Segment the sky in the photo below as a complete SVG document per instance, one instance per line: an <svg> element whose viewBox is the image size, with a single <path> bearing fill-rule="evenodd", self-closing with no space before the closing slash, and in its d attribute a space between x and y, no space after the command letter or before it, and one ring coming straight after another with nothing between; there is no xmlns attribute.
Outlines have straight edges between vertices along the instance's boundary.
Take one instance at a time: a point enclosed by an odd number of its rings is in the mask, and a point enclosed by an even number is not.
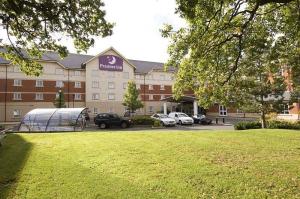
<svg viewBox="0 0 300 199"><path fill-rule="evenodd" d="M176 7L175 0L104 0L105 4L105 9L107 13L107 20L116 24L113 30L113 35L109 37L97 39L94 47L90 48L87 53L93 55L97 54L111 46L112 46L127 58L140 60L166 62L168 58L167 49L169 43L168 39L161 37L159 30L165 23L170 24L177 28L181 27L185 25L184 20L177 15L175 15L175 9Z"/></svg>
<svg viewBox="0 0 300 199"><path fill-rule="evenodd" d="M119 52L128 59L132 59L148 61L166 62L168 58L167 48L170 41L167 39L162 37L159 29L163 28L163 24L171 24L176 29L185 26L185 22L175 12L176 5L174 0L104 0L106 13L106 17L107 21L115 23L113 30L113 35L105 38L98 37L96 40L95 45L88 50L86 54L95 55L112 46ZM76 50L72 44L72 40L69 38L62 38L62 44L67 46L70 52L76 53ZM5 31L0 29L1 39L7 40ZM59 37L61 35L54 34Z"/></svg>

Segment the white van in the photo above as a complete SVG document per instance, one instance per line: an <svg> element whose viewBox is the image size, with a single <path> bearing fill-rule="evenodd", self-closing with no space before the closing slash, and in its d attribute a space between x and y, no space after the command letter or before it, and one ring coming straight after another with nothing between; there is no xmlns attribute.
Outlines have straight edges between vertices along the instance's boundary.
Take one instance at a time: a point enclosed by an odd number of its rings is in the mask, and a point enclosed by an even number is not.
<svg viewBox="0 0 300 199"><path fill-rule="evenodd" d="M184 124L193 124L194 122L194 120L186 114L181 112L171 112L170 114L169 112L169 117L174 118L177 124L183 125Z"/></svg>

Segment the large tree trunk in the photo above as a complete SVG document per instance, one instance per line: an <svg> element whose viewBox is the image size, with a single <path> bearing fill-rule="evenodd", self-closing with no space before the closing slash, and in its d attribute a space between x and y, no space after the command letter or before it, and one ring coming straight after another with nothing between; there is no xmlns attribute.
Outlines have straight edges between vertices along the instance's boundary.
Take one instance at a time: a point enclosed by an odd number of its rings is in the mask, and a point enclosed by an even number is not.
<svg viewBox="0 0 300 199"><path fill-rule="evenodd" d="M263 111L261 111L261 118L262 128L266 128L266 119L265 112Z"/></svg>

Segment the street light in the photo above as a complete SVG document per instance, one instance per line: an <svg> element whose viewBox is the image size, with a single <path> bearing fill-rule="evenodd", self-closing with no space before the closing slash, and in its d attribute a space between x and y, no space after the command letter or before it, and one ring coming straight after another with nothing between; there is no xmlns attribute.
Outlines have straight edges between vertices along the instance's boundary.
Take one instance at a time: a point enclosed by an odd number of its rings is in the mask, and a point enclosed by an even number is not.
<svg viewBox="0 0 300 199"><path fill-rule="evenodd" d="M59 92L59 108L63 107L62 106L61 99L61 92L62 92L60 88L58 92Z"/></svg>

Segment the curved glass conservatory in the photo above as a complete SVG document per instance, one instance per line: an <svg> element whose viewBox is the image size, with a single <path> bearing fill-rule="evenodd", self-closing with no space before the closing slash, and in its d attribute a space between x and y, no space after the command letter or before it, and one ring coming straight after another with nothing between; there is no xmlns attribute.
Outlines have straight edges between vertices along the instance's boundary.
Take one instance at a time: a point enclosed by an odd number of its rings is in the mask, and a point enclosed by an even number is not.
<svg viewBox="0 0 300 199"><path fill-rule="evenodd" d="M86 120L88 116L87 113L87 108L49 108L44 109L34 109L27 113L22 120L19 126L19 131L23 132L46 131L50 132L53 131L79 131L83 130L86 124Z"/></svg>

